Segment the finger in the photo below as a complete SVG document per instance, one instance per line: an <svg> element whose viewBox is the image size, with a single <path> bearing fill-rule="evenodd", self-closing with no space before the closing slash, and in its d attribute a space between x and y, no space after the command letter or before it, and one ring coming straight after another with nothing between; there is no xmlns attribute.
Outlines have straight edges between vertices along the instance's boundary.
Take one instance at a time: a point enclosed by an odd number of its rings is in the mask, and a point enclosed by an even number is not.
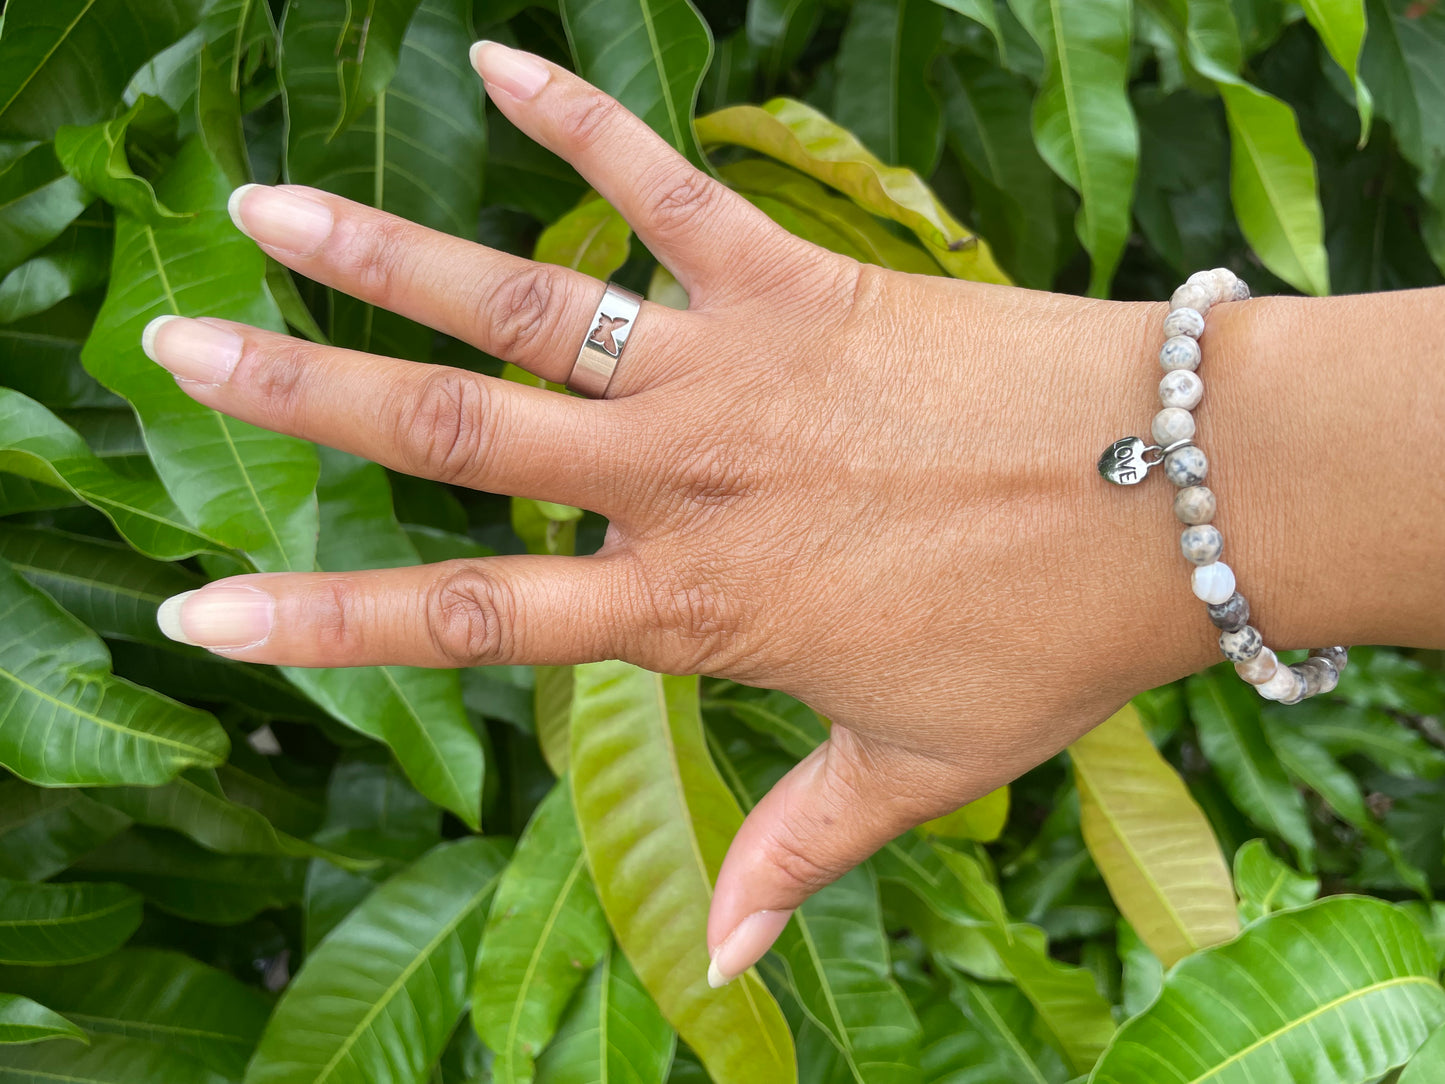
<svg viewBox="0 0 1445 1084"><path fill-rule="evenodd" d="M938 764L901 751L873 752L849 731L835 724L829 739L780 780L749 814L730 847L719 874L709 916L710 986L719 987L751 967L766 953L786 925L794 910L816 891L848 872L896 836L955 805L937 793Z"/></svg>
<svg viewBox="0 0 1445 1084"><path fill-rule="evenodd" d="M694 167L646 124L619 103L570 72L539 57L492 42L480 42L472 48L472 63L484 80L492 100L524 133L570 162L635 229L646 245L678 278L691 295L727 282L747 282L777 254L782 233L765 215L735 193Z"/></svg>
<svg viewBox="0 0 1445 1084"><path fill-rule="evenodd" d="M600 281L571 269L527 260L478 245L321 191L300 186L245 185L234 192L229 205L236 226L280 262L314 280L448 334L553 382L566 382L605 288ZM679 315L666 307L645 303L628 344L627 359L609 393L616 396L646 385L650 359L667 358L671 331Z"/></svg>
<svg viewBox="0 0 1445 1084"><path fill-rule="evenodd" d="M622 417L582 400L450 367L417 364L314 344L230 322L163 316L149 324L142 338L146 354L177 376L183 389L198 401L237 418L363 456L405 473L498 493L528 496L616 514L616 494L637 467L624 458L639 442L621 438ZM609 470L578 469L579 463L607 462Z"/></svg>
<svg viewBox="0 0 1445 1084"><path fill-rule="evenodd" d="M630 642L625 573L617 558L516 555L402 568L344 573L268 573L232 577L168 599L159 608L157 622L167 637L240 660L308 667L399 665L454 668L496 664L563 665L623 656Z"/></svg>

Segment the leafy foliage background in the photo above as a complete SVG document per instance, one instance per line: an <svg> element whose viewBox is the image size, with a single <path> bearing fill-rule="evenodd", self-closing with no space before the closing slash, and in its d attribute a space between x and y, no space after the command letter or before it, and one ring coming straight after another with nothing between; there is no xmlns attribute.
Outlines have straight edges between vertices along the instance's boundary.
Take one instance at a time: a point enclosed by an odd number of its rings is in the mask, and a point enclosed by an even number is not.
<svg viewBox="0 0 1445 1084"><path fill-rule="evenodd" d="M906 836L803 906L759 970L719 992L707 989L704 929L710 885L744 810L826 734L826 722L782 694L604 664L573 668L290 670L228 662L161 637L154 610L166 596L243 569L362 569L503 552L589 551L605 525L578 510L449 488L231 420L195 404L139 352L140 329L158 313L224 316L352 347L532 380L469 347L291 276L235 231L224 209L231 188L250 180L315 184L449 232L621 281L677 305L682 292L577 175L488 109L464 56L475 36L518 44L575 67L786 227L825 246L901 270L1156 299L1192 270L1225 263L1262 291L1345 292L1440 284L1445 266L1445 9L1432 0L947 0L318 0L9 0L0 25L0 802L0 1081L191 1082L840 1082L1437 1081L1445 1067L1444 925L1432 894L1445 886L1445 675L1433 654L1362 647L1331 698L1283 710L1213 671L1152 692L1013 786Z"/></svg>

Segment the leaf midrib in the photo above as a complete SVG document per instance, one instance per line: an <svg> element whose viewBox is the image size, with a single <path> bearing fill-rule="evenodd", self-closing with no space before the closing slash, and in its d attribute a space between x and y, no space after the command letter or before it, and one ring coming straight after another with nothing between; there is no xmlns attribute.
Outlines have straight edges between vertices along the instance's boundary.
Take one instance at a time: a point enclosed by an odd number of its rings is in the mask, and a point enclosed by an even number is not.
<svg viewBox="0 0 1445 1084"><path fill-rule="evenodd" d="M86 4L59 36L40 60L34 67L7 101L0 105L0 115L8 110L55 54L78 24L94 6L97 0L87 0Z"/></svg>
<svg viewBox="0 0 1445 1084"><path fill-rule="evenodd" d="M579 849L571 869L558 892L543 924L541 932L535 943L516 996L513 1001L513 1010L507 1029L505 1055L509 1062L516 1063L515 1051L521 1015L528 1002L527 993L534 977L536 969L555 928L558 917L564 909L573 887L585 863L585 853Z"/></svg>

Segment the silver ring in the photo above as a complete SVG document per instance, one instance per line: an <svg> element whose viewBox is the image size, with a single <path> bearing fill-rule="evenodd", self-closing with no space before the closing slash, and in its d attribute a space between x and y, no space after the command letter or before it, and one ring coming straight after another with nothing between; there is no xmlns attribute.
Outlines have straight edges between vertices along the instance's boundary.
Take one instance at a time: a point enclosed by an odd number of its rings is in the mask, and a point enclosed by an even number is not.
<svg viewBox="0 0 1445 1084"><path fill-rule="evenodd" d="M612 283L608 283L566 384L568 389L586 397L597 399L603 398L615 371L627 339L635 326L643 297Z"/></svg>

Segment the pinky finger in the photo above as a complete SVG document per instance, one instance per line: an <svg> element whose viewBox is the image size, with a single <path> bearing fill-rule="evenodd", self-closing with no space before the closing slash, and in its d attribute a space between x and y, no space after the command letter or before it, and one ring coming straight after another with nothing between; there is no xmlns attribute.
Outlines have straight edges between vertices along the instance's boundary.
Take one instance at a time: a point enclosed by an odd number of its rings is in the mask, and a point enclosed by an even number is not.
<svg viewBox="0 0 1445 1084"><path fill-rule="evenodd" d="M157 622L167 637L243 661L307 667L406 665L449 668L502 664L563 665L625 656L629 638L624 599L629 598L623 561L617 558L516 555L412 567L344 573L266 573L232 577L168 599L160 606Z"/></svg>

